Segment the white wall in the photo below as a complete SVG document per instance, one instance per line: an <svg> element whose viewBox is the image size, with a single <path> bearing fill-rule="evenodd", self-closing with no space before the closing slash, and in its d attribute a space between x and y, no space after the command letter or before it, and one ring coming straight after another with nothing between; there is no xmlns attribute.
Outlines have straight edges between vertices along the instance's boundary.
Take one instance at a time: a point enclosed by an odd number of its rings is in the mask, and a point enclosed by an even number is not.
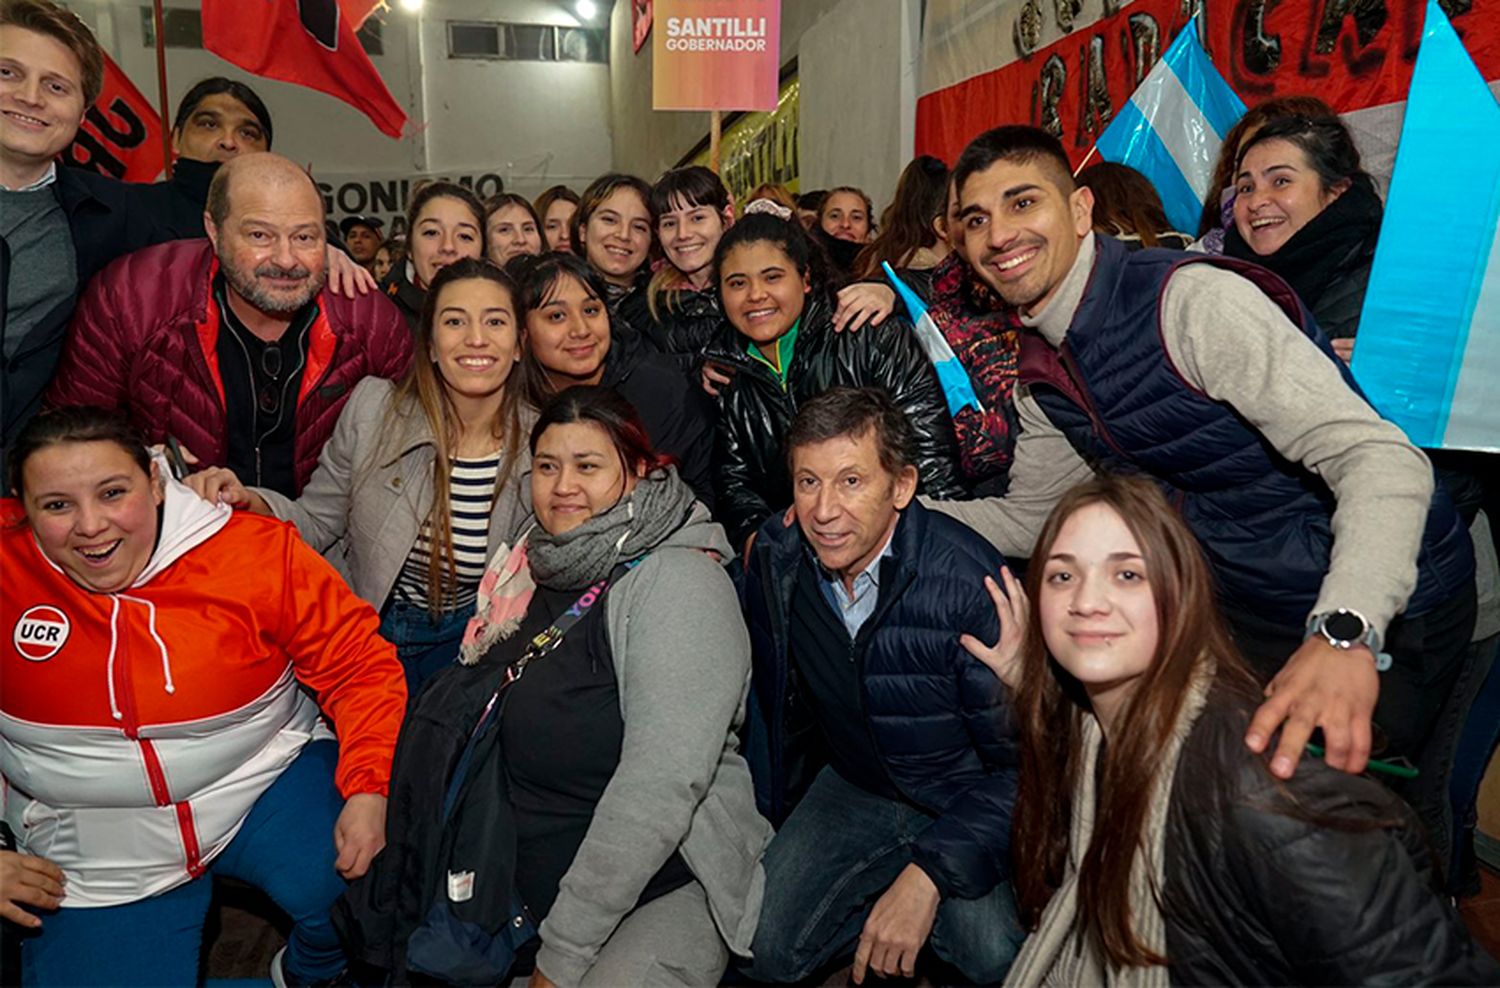
<svg viewBox="0 0 1500 988"><path fill-rule="evenodd" d="M915 128L915 68L919 51L916 0L843 0L802 35L797 52L801 81L800 186L804 191L848 184L862 189L873 199L877 216L892 197L901 170L912 156Z"/></svg>
<svg viewBox="0 0 1500 988"><path fill-rule="evenodd" d="M493 172L504 177L507 189L531 196L558 182L579 190L611 167L609 64L551 63L447 58L446 20L508 20L516 22L577 26L578 20L557 3L517 0L504 4L504 15L496 13L501 5L483 0L429 1L422 17L421 35L426 82L425 108L434 125L429 136L430 157L444 169L478 173Z"/></svg>
<svg viewBox="0 0 1500 988"><path fill-rule="evenodd" d="M549 63L451 59L447 55L446 23L448 19L577 25L577 19L562 4L548 0L428 0L419 16L392 6L383 16L383 55L371 57L392 95L408 114L407 136L397 141L384 135L362 114L344 102L310 89L252 76L207 51L167 48L168 100L171 112L187 89L202 77L222 75L249 83L267 104L274 122L274 150L311 167L338 215L364 201L366 210L390 217L395 211L370 207L369 182L398 191L423 175L440 175L478 180L482 190L492 190L497 175L509 190L532 196L559 180L579 187L611 166L608 64ZM157 101L155 51L144 44L139 8L149 0L74 0L68 5L93 27L107 51L154 105ZM195 0L166 0L170 7L197 7Z"/></svg>

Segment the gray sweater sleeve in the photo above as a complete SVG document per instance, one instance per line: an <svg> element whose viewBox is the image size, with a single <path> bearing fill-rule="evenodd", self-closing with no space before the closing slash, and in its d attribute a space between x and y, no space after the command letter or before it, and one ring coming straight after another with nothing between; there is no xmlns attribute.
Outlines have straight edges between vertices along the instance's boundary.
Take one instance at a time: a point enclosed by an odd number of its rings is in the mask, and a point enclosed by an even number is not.
<svg viewBox="0 0 1500 988"><path fill-rule="evenodd" d="M1048 514L1066 490L1094 476L1092 469L1048 418L1024 385L1013 393L1020 427L1011 468L1009 489L1004 497L965 501L921 499L926 508L949 515L974 529L1006 556L1018 559L1029 557Z"/></svg>
<svg viewBox="0 0 1500 988"><path fill-rule="evenodd" d="M610 616L611 646L619 677L624 728L620 762L596 808L588 832L561 884L555 904L541 927L537 968L563 988L578 985L621 920L632 910L646 884L681 845L697 807L710 787L748 684L751 646L732 584L719 562L698 550L682 549L656 552L606 597L606 610L618 608L625 621Z"/></svg>
<svg viewBox="0 0 1500 988"><path fill-rule="evenodd" d="M1344 382L1336 364L1288 320L1278 306L1247 280L1231 272L1204 265L1188 265L1173 274L1163 293L1163 335L1167 354L1187 382L1211 398L1229 404L1285 458L1303 465L1326 481L1337 502L1331 521L1333 540L1331 561L1312 614L1342 607L1358 610L1383 634L1387 624L1405 605L1416 583L1416 562L1433 488L1432 468L1425 456Z"/></svg>

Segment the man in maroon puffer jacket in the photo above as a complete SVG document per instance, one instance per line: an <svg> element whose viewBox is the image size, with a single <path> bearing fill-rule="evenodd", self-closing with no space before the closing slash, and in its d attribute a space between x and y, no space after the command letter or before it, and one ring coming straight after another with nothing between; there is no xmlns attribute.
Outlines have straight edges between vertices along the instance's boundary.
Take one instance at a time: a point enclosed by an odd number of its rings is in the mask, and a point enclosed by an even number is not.
<svg viewBox="0 0 1500 988"><path fill-rule="evenodd" d="M345 401L364 376L400 379L412 357L412 336L396 306L377 292L352 299L325 292L326 261L323 202L311 179L294 163L272 153L242 155L223 165L210 186L205 225L210 239L174 241L139 251L111 263L89 284L73 316L63 357L46 399L53 406L87 404L125 411L153 443L174 437L204 465L228 466L245 480L295 497L311 475Z"/></svg>

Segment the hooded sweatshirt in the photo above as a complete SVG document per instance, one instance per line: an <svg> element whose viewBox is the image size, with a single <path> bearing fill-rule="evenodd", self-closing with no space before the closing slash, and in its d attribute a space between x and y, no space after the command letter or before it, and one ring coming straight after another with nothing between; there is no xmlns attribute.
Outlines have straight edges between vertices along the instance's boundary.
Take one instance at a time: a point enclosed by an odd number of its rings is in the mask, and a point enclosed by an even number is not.
<svg viewBox="0 0 1500 988"><path fill-rule="evenodd" d="M757 813L747 764L738 753L738 729L743 722L750 669L749 643L734 589L722 562L734 557L722 529L701 505L694 505L684 523L611 588L604 603L608 641L618 683L624 734L620 764L595 810L593 823L560 885L558 896L541 927L537 967L562 988L579 984L622 919L631 912L646 885L672 854L678 852L704 890L712 917L730 952L747 956L758 922L765 880L760 860L771 835L770 825Z"/></svg>
<svg viewBox="0 0 1500 988"><path fill-rule="evenodd" d="M127 904L169 890L201 875L233 838L255 802L312 739L330 736L319 715L320 703L339 727L340 755L335 780L342 794L386 793L390 762L405 703L404 680L392 646L378 636L378 616L284 523L208 503L174 480L167 480L157 547L139 577L125 590L104 594L84 589L43 553L15 500L0 502L0 555L7 578L0 623L12 630L12 647L0 654L0 768L4 784L4 816L25 851L57 862L68 878L64 909Z"/></svg>

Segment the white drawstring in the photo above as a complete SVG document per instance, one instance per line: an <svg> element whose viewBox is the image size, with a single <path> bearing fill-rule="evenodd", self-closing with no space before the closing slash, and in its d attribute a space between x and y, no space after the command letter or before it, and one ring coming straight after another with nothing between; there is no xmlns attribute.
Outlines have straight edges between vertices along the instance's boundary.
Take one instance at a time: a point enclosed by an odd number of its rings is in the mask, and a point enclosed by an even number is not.
<svg viewBox="0 0 1500 988"><path fill-rule="evenodd" d="M116 654L118 637L117 628L117 619L119 611L119 599L111 594L112 610L110 623L111 637L110 648L107 661L107 672L108 692L112 718L118 721L124 718L117 704L114 675L114 663Z"/></svg>
<svg viewBox="0 0 1500 988"><path fill-rule="evenodd" d="M167 647L157 631L155 624L156 609L152 601L122 594L118 596L145 606L148 610L148 628L152 637L159 647L165 682L165 691L169 694L175 694L175 687L172 675Z"/></svg>

